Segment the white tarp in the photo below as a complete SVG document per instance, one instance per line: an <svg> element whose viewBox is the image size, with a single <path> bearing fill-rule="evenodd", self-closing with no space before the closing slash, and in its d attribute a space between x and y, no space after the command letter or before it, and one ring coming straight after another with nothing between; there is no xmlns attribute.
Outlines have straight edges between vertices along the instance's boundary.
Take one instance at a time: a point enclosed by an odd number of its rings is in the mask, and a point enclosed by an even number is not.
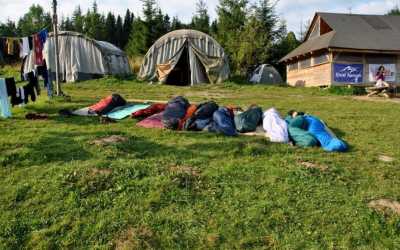
<svg viewBox="0 0 400 250"><path fill-rule="evenodd" d="M78 33L72 32L60 32L59 37L59 50L60 66L59 70L61 79L62 81L71 82L90 79L97 75L103 76L106 75L128 75L132 73L128 59L124 52L108 42L96 41L88 38ZM45 44L43 53L49 70L52 74L55 74L55 45L54 38L51 34L50 36ZM34 53L31 53L26 60L23 71L27 73L31 71L35 68L34 61Z"/></svg>
<svg viewBox="0 0 400 250"><path fill-rule="evenodd" d="M372 82L376 82L376 75L380 67L383 66L385 69L385 81L390 82L395 82L396 80L396 64L369 64L369 81Z"/></svg>
<svg viewBox="0 0 400 250"><path fill-rule="evenodd" d="M222 47L210 36L201 32L192 30L178 30L165 35L158 40L149 50L145 57L139 73L139 78L143 80L157 80L165 84L169 74L174 70L186 48L188 52L189 62L188 69L190 69L190 84L193 85L201 83L221 83L229 77L230 72L228 59Z"/></svg>

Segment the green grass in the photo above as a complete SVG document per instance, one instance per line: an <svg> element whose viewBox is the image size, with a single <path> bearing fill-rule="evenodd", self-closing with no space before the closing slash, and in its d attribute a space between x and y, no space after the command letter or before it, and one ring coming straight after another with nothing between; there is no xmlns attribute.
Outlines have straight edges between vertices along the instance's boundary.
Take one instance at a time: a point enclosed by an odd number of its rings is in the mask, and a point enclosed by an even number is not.
<svg viewBox="0 0 400 250"><path fill-rule="evenodd" d="M43 95L39 102L20 108L13 108L14 118L0 121L0 249L114 249L371 249L400 249L400 217L392 214L382 214L368 209L367 202L377 198L388 198L400 200L399 135L400 114L398 104L355 101L352 97L339 96L317 89L308 89L228 84L187 88L155 85L151 86L131 80L107 79L64 85L65 92L73 97L69 103L59 100L47 101ZM292 109L303 110L321 117L332 127L334 131L351 145L351 152L340 154L325 153L320 149L302 149L280 144L273 144L262 138L241 137L229 138L213 134L149 130L135 127L136 120L128 119L116 124L103 125L95 118L61 118L57 113L59 109L84 107L115 91L126 98L166 100L177 95L184 95L192 101L214 100L221 104L231 104L246 107L255 103L267 108L274 106L284 113ZM128 138L127 142L106 147L92 145L90 141L109 135L122 135ZM24 117L27 112L45 112L51 115L49 121L27 121ZM328 170L305 169L300 162L309 162L328 166ZM387 163L377 160L383 154L395 158L395 162Z"/></svg>

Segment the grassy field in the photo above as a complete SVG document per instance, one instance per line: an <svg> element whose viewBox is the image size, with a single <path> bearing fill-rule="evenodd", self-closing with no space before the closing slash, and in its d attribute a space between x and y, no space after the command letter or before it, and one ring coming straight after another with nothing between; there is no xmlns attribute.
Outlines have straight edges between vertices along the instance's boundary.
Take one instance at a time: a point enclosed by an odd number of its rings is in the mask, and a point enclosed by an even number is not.
<svg viewBox="0 0 400 250"><path fill-rule="evenodd" d="M367 207L369 201L380 198L400 199L400 164L399 104L393 103L356 101L352 97L338 96L316 89L307 89L243 85L232 83L194 88L150 85L132 80L106 79L65 85L65 92L72 97L72 101L55 100L49 101L42 95L40 101L22 108L13 108L14 118L0 121L0 249L116 249L400 249L400 215L376 212ZM246 107L255 103L267 108L274 106L284 113L291 109L303 110L321 117L332 127L334 131L351 145L351 152L340 154L325 153L320 149L302 149L280 144L273 144L262 138L243 137L229 138L213 134L148 130L136 127L132 119L109 125L100 124L98 118L63 118L57 115L60 109L84 107L112 93L119 93L126 98L166 100L177 95L184 95L192 101L214 100L221 104L232 104ZM112 135L120 135L129 139L125 142L107 147L92 145L92 140ZM50 113L49 121L27 121L24 116L29 112ZM383 155L394 158L394 162L383 162L378 159ZM306 168L304 163L311 163L318 168Z"/></svg>

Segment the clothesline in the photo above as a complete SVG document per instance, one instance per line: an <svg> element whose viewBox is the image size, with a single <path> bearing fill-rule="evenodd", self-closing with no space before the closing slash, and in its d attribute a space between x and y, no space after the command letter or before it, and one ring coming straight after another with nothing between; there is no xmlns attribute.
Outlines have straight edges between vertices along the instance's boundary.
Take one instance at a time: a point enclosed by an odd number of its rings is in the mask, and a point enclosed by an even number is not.
<svg viewBox="0 0 400 250"><path fill-rule="evenodd" d="M6 39L14 39L16 40L25 38L23 37L28 37L36 35L42 32L43 31L47 31L48 29L47 25L46 27L42 28L39 32L34 33L30 35L20 37L8 36L0 36L0 40L1 38Z"/></svg>

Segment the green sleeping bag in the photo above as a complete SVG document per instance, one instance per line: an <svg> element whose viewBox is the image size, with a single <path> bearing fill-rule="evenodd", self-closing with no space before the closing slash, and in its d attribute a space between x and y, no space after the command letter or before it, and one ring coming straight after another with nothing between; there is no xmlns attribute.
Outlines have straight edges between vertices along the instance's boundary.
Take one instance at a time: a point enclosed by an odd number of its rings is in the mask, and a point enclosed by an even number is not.
<svg viewBox="0 0 400 250"><path fill-rule="evenodd" d="M290 137L294 142L297 146L306 148L307 147L314 147L319 145L318 140L310 133L306 130L308 125L306 119L302 116L297 116L295 119L289 116L285 118L288 125L288 129Z"/></svg>
<svg viewBox="0 0 400 250"><path fill-rule="evenodd" d="M243 133L252 132L256 131L258 125L262 122L263 114L261 107L253 106L246 111L242 113L235 116L234 119L236 128L238 132Z"/></svg>

